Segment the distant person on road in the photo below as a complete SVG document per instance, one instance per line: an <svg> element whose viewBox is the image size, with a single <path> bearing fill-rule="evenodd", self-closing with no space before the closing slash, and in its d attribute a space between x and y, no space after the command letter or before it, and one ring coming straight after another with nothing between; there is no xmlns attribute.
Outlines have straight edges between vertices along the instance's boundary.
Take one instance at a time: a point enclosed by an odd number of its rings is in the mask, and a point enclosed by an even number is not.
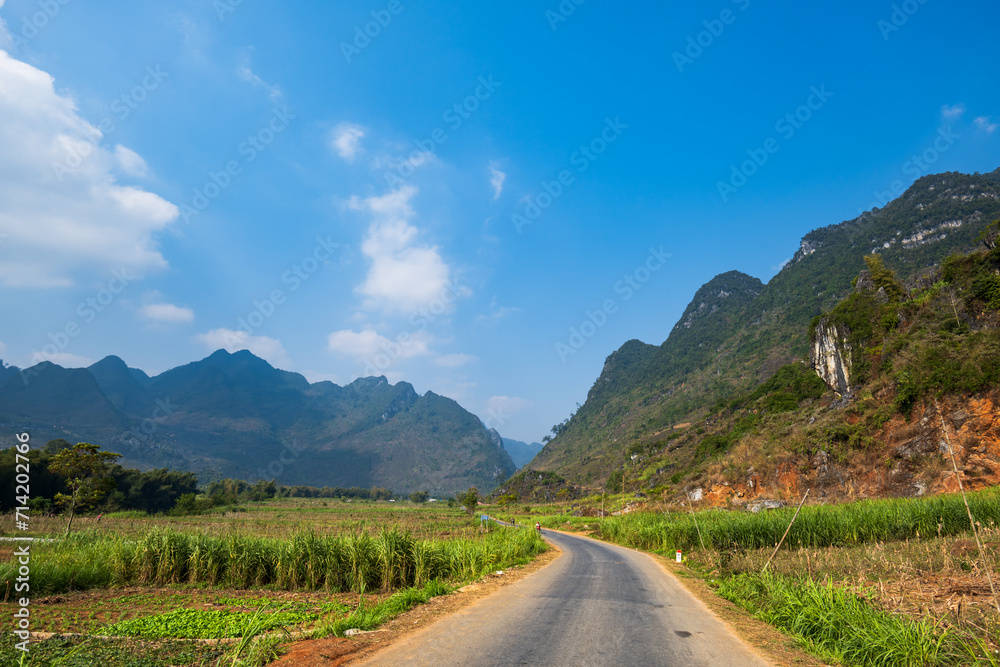
<svg viewBox="0 0 1000 667"><path fill-rule="evenodd" d="M535 526L536 532L540 533L541 532L541 528L540 523L536 522Z"/></svg>

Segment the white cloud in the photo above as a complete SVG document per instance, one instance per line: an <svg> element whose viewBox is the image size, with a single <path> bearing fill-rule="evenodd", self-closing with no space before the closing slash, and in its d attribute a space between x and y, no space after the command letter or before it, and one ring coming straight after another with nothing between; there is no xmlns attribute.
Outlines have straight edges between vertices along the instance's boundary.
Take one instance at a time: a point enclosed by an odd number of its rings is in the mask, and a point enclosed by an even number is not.
<svg viewBox="0 0 1000 667"><path fill-rule="evenodd" d="M941 111L942 120L952 121L962 116L965 111L965 104L947 105L948 104L942 106Z"/></svg>
<svg viewBox="0 0 1000 667"><path fill-rule="evenodd" d="M490 183L494 190L494 195L493 200L496 201L501 196L506 178L507 174L499 169L495 163L490 163Z"/></svg>
<svg viewBox="0 0 1000 667"><path fill-rule="evenodd" d="M190 322L194 320L194 313L192 309L185 307L181 307L168 303L151 303L143 306L140 311L141 315L147 319L158 322L175 324Z"/></svg>
<svg viewBox="0 0 1000 667"><path fill-rule="evenodd" d="M365 135L364 128L358 125L344 122L340 124L331 131L329 139L331 148L342 158L352 163L356 155L361 150L360 141Z"/></svg>
<svg viewBox="0 0 1000 667"><path fill-rule="evenodd" d="M442 258L437 247L417 245L418 229L408 222L415 214L409 202L417 192L416 187L406 186L380 197L352 198L349 203L351 209L369 213L373 219L362 245L362 253L371 260L371 266L365 280L355 291L366 297L365 309L380 308L388 312L396 311L410 313L432 304L438 305L442 312L450 311L456 298L467 293L467 289L455 289L450 280L451 271Z"/></svg>
<svg viewBox="0 0 1000 667"><path fill-rule="evenodd" d="M249 57L246 57L237 70L237 74L240 79L255 86L261 87L267 91L269 98L272 102L276 102L280 99L282 92L279 86L268 84L252 71Z"/></svg>
<svg viewBox="0 0 1000 667"><path fill-rule="evenodd" d="M47 361L65 368L82 368L87 367L95 363L92 359L82 356L69 353L61 352L53 354L46 354L42 352L35 352L32 357L32 365Z"/></svg>
<svg viewBox="0 0 1000 667"><path fill-rule="evenodd" d="M350 329L337 331L330 334L328 338L328 346L331 351L366 362L379 355L388 355L391 360L410 358L432 354L430 347L431 339L424 331L407 337L404 341L392 340L379 334L376 330L369 328L358 332Z"/></svg>
<svg viewBox="0 0 1000 667"><path fill-rule="evenodd" d="M993 122L991 122L992 118L987 116L984 116L975 118L974 122L977 128L991 134L996 131L1000 124Z"/></svg>
<svg viewBox="0 0 1000 667"><path fill-rule="evenodd" d="M136 169L142 160L131 151L113 152L101 146L102 132L79 116L73 100L56 93L52 76L0 50L0 204L0 231L9 236L0 247L0 283L12 286L69 286L80 271L106 272L110 268L124 268L139 276L168 266L153 237L178 217L179 209L157 195L135 187L117 185L115 173Z"/></svg>
<svg viewBox="0 0 1000 667"><path fill-rule="evenodd" d="M477 356L460 353L455 353L438 356L433 361L434 364L439 366L452 368L459 367L478 360Z"/></svg>
<svg viewBox="0 0 1000 667"><path fill-rule="evenodd" d="M135 152L120 144L116 145L114 154L120 168L125 174L140 178L146 177L148 173L148 168L143 158Z"/></svg>
<svg viewBox="0 0 1000 667"><path fill-rule="evenodd" d="M0 18L0 48L6 50L10 50L11 44L12 41L5 22L1 16ZM0 0L0 10L4 5L4 0Z"/></svg>
<svg viewBox="0 0 1000 667"><path fill-rule="evenodd" d="M265 336L252 336L240 331L236 331L224 328L219 328L195 336L195 340L201 343L210 350L224 349L231 353L241 350L247 350L259 357L264 359L277 368L287 369L291 366L291 362L282 344L279 340Z"/></svg>

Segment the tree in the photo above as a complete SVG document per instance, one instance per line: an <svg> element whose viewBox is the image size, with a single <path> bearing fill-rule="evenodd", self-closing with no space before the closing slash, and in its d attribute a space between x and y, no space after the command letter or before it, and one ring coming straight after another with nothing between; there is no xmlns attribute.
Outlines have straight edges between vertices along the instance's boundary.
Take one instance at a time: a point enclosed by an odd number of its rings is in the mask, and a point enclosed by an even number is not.
<svg viewBox="0 0 1000 667"><path fill-rule="evenodd" d="M479 501L479 493L477 488L473 486L468 489L465 493L460 495L458 499L459 501L466 509L470 514L475 511Z"/></svg>
<svg viewBox="0 0 1000 667"><path fill-rule="evenodd" d="M430 496L429 491L415 491L409 495L410 501L416 503L423 503L427 502Z"/></svg>
<svg viewBox="0 0 1000 667"><path fill-rule="evenodd" d="M67 477L66 484L71 493L67 495L60 493L56 494L55 499L58 504L70 506L70 514L65 535L69 536L75 512L77 507L86 508L99 502L107 493L115 488L115 481L110 475L112 463L122 455L111 452L101 452L99 446L88 443L79 443L71 448L62 450L50 459L49 470Z"/></svg>
<svg viewBox="0 0 1000 667"><path fill-rule="evenodd" d="M896 302L902 300L905 295L905 291L896 276L895 273L886 267L881 257L878 254L868 255L863 258L867 266L870 275L876 287L883 288L890 302Z"/></svg>

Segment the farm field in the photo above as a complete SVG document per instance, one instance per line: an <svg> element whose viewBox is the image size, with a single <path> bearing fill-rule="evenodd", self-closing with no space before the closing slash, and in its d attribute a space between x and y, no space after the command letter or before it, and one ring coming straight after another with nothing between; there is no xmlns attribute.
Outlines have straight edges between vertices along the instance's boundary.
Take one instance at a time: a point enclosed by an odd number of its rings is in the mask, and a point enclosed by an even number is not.
<svg viewBox="0 0 1000 667"><path fill-rule="evenodd" d="M864 501L842 505L804 507L764 573L764 569L794 514L795 507L753 514L745 511L710 510L692 513L649 506L620 516L596 517L585 501L572 508L581 517L566 513L537 518L543 525L586 532L605 540L661 554L673 561L679 548L685 561L678 571L705 580L716 592L761 619L798 638L804 648L837 665L1000 665L1000 622L987 571L1000 591L1000 490L990 489L969 494L969 504L978 525L987 565L982 561L961 496Z"/></svg>
<svg viewBox="0 0 1000 667"><path fill-rule="evenodd" d="M31 630L56 636L32 642L30 655L23 659L12 634L0 641L0 663L32 665L264 665L280 653L280 645L299 637L341 636L348 628L370 629L396 614L494 570L528 561L546 548L532 530L481 529L478 519L448 505L303 499L284 499L250 504L197 516L178 517L123 513L77 518L72 537L63 540L64 518L33 518L33 535L51 538L52 542L36 542L32 550ZM0 542L0 585L6 592L2 604L13 619L13 542ZM13 535L12 516L3 516L0 537Z"/></svg>

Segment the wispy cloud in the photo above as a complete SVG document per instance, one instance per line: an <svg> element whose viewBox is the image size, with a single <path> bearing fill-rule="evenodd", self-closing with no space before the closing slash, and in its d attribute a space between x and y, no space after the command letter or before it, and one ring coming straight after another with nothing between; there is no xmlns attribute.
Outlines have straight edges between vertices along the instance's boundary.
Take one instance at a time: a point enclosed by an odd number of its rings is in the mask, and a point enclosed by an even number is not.
<svg viewBox="0 0 1000 667"><path fill-rule="evenodd" d="M941 109L941 116L943 121L952 121L956 120L964 114L966 109L964 104L959 103L954 105L943 105Z"/></svg>
<svg viewBox="0 0 1000 667"><path fill-rule="evenodd" d="M139 178L145 178L148 174L148 168L146 163L142 157L135 152L120 144L115 147L114 154L119 166L120 170L127 175Z"/></svg>
<svg viewBox="0 0 1000 667"><path fill-rule="evenodd" d="M355 331L351 329L336 331L330 334L328 338L328 348L332 351L354 359L360 362L365 362L380 354L388 354L393 358L403 359L431 355L430 346L431 338L424 331L413 335L401 342L392 340L379 334L375 329L368 328L360 331Z"/></svg>
<svg viewBox="0 0 1000 667"><path fill-rule="evenodd" d="M353 162L357 154L363 150L360 144L361 140L365 135L365 130L362 126L345 122L338 125L330 132L330 146L339 156L349 162Z"/></svg>
<svg viewBox="0 0 1000 667"><path fill-rule="evenodd" d="M992 121L992 117L986 116L982 116L975 118L974 122L977 128L989 134L995 132L1000 124Z"/></svg>
<svg viewBox="0 0 1000 667"><path fill-rule="evenodd" d="M502 193L507 174L499 169L497 163L491 163L489 168L490 170L490 184L494 191L493 201L498 200Z"/></svg>
<svg viewBox="0 0 1000 667"><path fill-rule="evenodd" d="M474 322L478 325L494 324L512 314L519 312L520 309L515 307L498 306L496 295L491 299L490 306L490 313L477 315Z"/></svg>
<svg viewBox="0 0 1000 667"><path fill-rule="evenodd" d="M140 310L142 317L155 322L171 324L184 323L190 322L194 320L194 311L186 307L181 307L168 303L151 303L143 306Z"/></svg>
<svg viewBox="0 0 1000 667"><path fill-rule="evenodd" d="M282 92L279 86L270 84L266 82L252 70L249 56L246 56L241 64L237 67L237 74L240 79L255 86L263 88L268 94L269 99L273 102L278 102L282 95Z"/></svg>

